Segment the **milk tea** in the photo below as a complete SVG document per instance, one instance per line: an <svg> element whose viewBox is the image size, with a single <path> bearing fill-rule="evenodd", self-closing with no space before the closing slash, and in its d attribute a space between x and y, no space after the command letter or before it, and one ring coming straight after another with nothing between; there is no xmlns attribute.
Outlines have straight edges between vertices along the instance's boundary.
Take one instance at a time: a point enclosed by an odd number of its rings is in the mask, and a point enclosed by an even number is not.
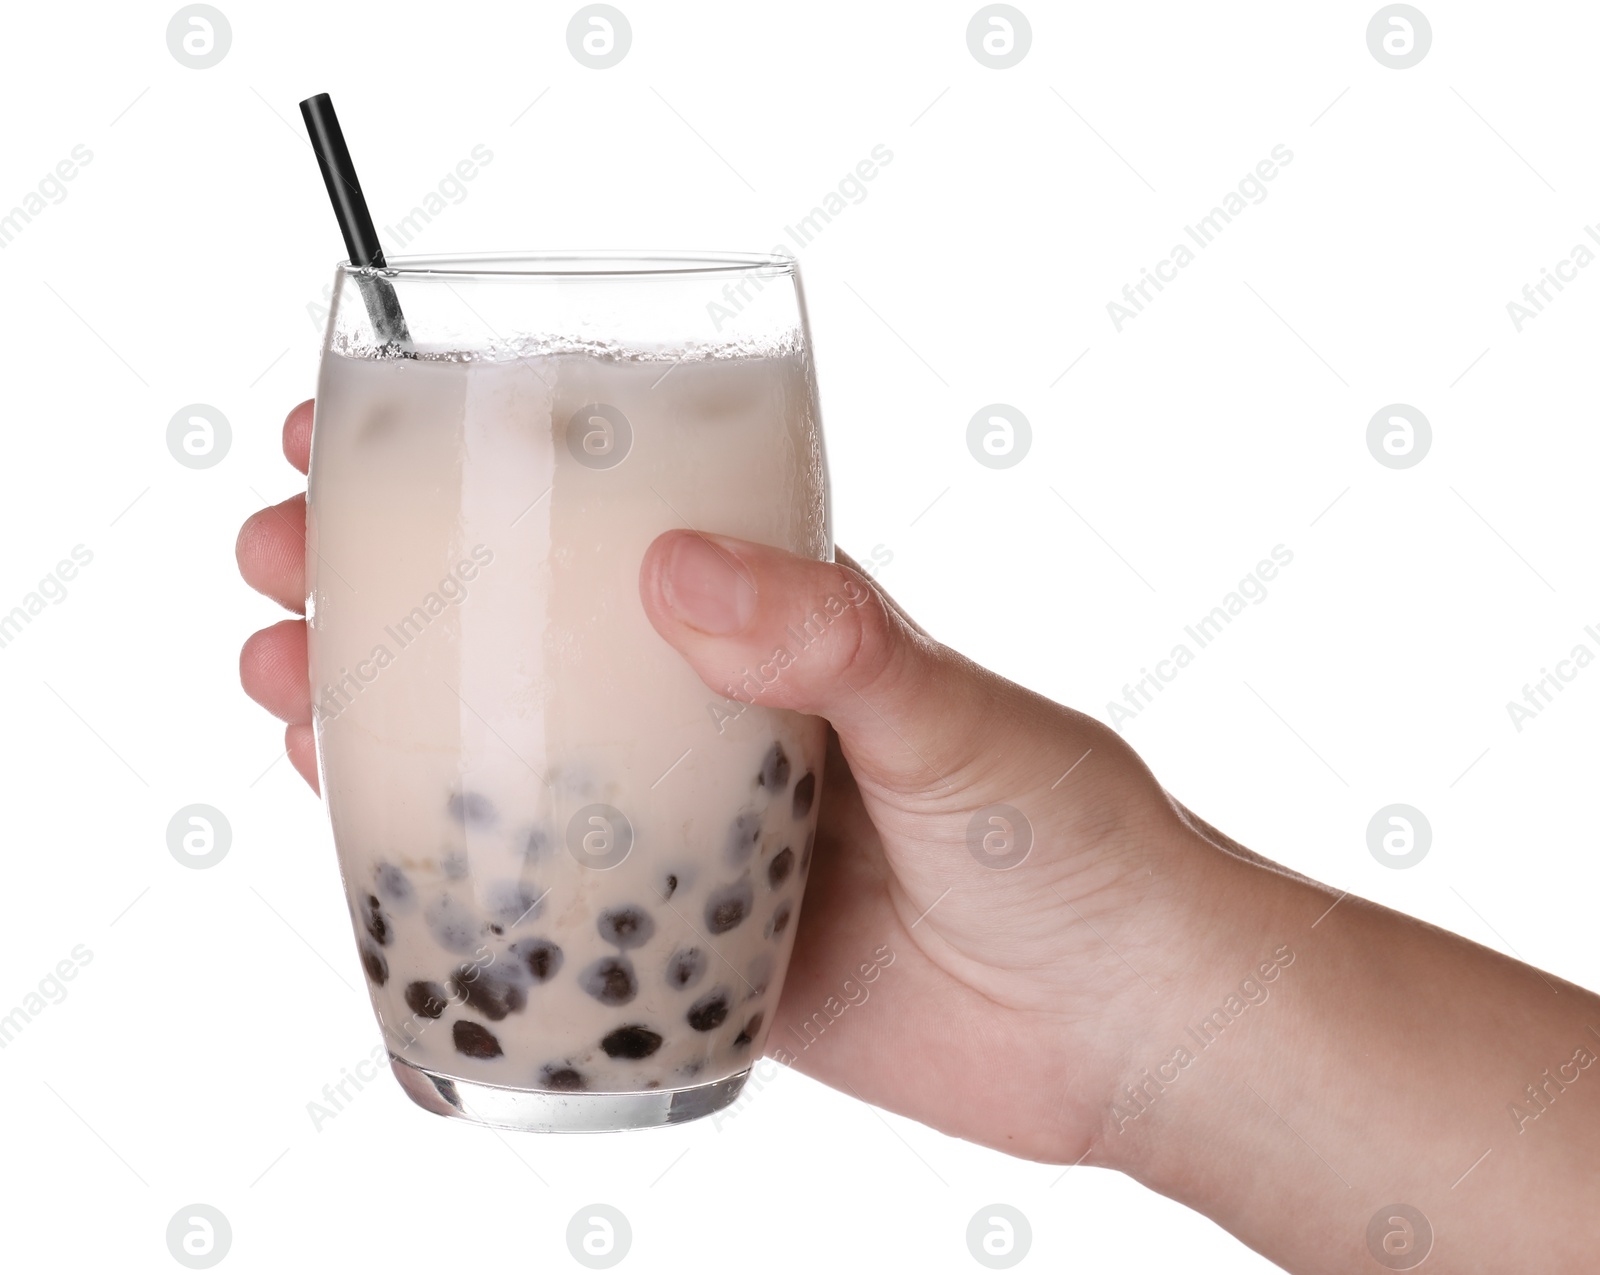
<svg viewBox="0 0 1600 1275"><path fill-rule="evenodd" d="M811 367L802 351L636 356L612 350L531 346L520 354L325 355L317 397L307 542L311 673L322 779L362 965L391 1056L432 1074L515 1089L612 1094L691 1087L741 1074L760 1055L784 976L815 835L825 736L820 720L735 702L707 687L647 623L638 592L639 566L648 543L671 527L727 533L819 558L831 555L824 464Z"/></svg>

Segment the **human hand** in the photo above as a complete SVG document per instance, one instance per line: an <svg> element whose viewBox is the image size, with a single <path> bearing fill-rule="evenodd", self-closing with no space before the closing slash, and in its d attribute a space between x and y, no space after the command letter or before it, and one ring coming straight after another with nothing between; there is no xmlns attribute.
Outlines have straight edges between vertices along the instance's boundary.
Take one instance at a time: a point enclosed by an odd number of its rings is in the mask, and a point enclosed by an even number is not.
<svg viewBox="0 0 1600 1275"><path fill-rule="evenodd" d="M1441 1270L1576 1269L1595 1241L1587 1194L1600 1168L1600 1091L1568 1093L1600 1052L1600 998L1473 943L1308 880L1242 848L1171 799L1121 737L1099 723L1000 678L934 641L848 559L821 563L748 542L676 530L657 538L641 563L640 596L652 624L716 693L825 717L833 728L808 893L768 1052L829 1084L951 1134L1041 1161L1117 1168L1203 1212L1282 1265L1300 1272L1346 1271L1391 1254L1371 1247L1399 1200L1427 1215ZM298 771L317 788L304 620L286 620L250 637L241 654L241 679L250 695L286 722L286 749ZM297 612L304 597L305 497L300 496L251 516L238 537L239 568L252 586ZM308 465L312 404L304 403L284 423L284 454L303 473ZM1025 857L986 854L982 835L1003 831L1032 845ZM1222 1034L1204 1042L1191 1028L1232 1002ZM791 650L808 620L818 636Z"/></svg>
<svg viewBox="0 0 1600 1275"><path fill-rule="evenodd" d="M747 542L679 530L657 538L641 567L641 592L650 621L715 691L824 717L833 725L813 871L769 1052L829 1084L943 1130L1014 1154L1068 1164L1086 1157L1103 1132L1109 1096L1157 1022L1160 1000L1213 950L1233 858L1204 839L1120 737L1097 722L1005 680L931 639L842 551L838 563L818 562ZM885 946L893 962L877 987L865 987L857 970ZM799 649L794 634L816 616L833 616L818 639Z"/></svg>
<svg viewBox="0 0 1600 1275"><path fill-rule="evenodd" d="M842 613L761 695L761 703L826 716L833 724L815 853L792 964L768 1049L827 1083L946 1131L1023 1156L1067 1163L1082 1158L1101 1129L1108 1094L1147 1025L1151 999L1207 946L1201 920L1224 856L1192 833L1141 762L1111 730L982 669L929 638L842 554L840 564L814 562L744 542L718 541L760 591L755 596L695 533L668 533L655 542L641 569L641 590L650 619L711 686L719 690L771 656L788 626L831 604ZM299 774L318 787L304 619L288 619L250 636L240 655L246 693L286 723L285 746ZM252 515L238 534L237 557L246 582L292 611L304 612L304 495ZM970 852L974 814L1000 804L1022 814L1012 836L1033 841L1024 862L1003 871ZM312 403L291 411L282 430L285 456L301 473L308 469ZM705 612L719 594L743 624L735 633L707 634ZM833 1019L827 1009L875 992L871 1005ZM864 986L859 967L882 962L882 982ZM1006 826L983 823L977 836L1004 837ZM698 596L700 614L680 609Z"/></svg>

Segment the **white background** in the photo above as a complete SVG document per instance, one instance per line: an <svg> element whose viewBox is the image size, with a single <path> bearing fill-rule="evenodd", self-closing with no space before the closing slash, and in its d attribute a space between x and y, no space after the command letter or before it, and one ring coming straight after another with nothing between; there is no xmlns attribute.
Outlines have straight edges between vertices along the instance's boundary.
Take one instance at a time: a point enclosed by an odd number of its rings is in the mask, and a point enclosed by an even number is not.
<svg viewBox="0 0 1600 1275"><path fill-rule="evenodd" d="M1600 623L1592 564L1596 435L1591 390L1600 267L1586 270L1519 334L1505 307L1600 221L1593 6L1425 4L1434 45L1415 68L1388 70L1368 52L1366 3L1098 6L1025 1L1033 47L1014 69L985 69L964 39L976 3L623 3L634 43L613 70L579 66L564 39L573 6L223 2L233 47L215 68L190 70L167 51L168 6L13 6L0 59L0 210L19 200L80 143L94 158L0 253L11 478L1 510L0 612L17 604L78 543L94 560L0 655L10 798L0 1014L82 943L93 961L0 1052L7 1130L7 1265L28 1269L173 1270L164 1230L179 1206L205 1201L231 1220L230 1271L386 1265L512 1271L576 1269L563 1237L578 1206L608 1200L632 1220L631 1267L975 1270L963 1233L979 1206L1005 1200L1032 1220L1031 1270L1269 1270L1212 1224L1111 1174L1009 1161L783 1073L730 1121L626 1138L505 1138L417 1111L385 1077L317 1132L305 1106L376 1043L322 810L280 755L280 728L238 691L235 654L247 633L279 617L235 575L236 526L301 483L279 454L282 416L312 392L320 328L309 313L342 251L295 105L317 90L333 93L380 225L396 220L481 142L494 159L410 247L427 253L541 247L768 248L881 142L894 160L799 256L808 291L842 546L894 554L880 578L932 632L1018 681L1097 715L1278 543L1294 563L1124 731L1178 797L1259 852L1595 987L1591 783L1600 667L1518 733L1504 705ZM1281 142L1293 164L1119 334L1105 307ZM979 466L964 445L968 418L991 402L1015 404L1033 423L1032 451L1007 471ZM167 820L192 801L225 811L234 843L218 867L195 872L167 853ZM1424 862L1396 872L1367 852L1367 820L1392 801L1425 811L1435 838ZM172 413L199 401L232 422L232 451L207 471L176 464L164 441ZM1412 469L1383 468L1366 449L1368 418L1399 401L1431 420L1433 449Z"/></svg>

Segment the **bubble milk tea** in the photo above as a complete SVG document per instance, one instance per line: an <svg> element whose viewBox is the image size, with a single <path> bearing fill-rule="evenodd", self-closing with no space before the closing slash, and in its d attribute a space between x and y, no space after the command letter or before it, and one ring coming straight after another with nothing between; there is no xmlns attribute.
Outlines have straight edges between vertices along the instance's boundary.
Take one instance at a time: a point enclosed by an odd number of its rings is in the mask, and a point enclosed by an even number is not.
<svg viewBox="0 0 1600 1275"><path fill-rule="evenodd" d="M798 344L784 350L647 356L569 347L470 355L325 352L317 398L307 538L311 673L322 782L369 993L402 1084L416 1068L447 1089L449 1080L560 1094L633 1094L739 1078L761 1053L784 976L814 840L826 729L819 719L737 702L708 688L647 621L639 596L639 566L649 542L669 528L695 527L830 558L825 469L811 362ZM799 660L830 617L796 617L789 657Z"/></svg>

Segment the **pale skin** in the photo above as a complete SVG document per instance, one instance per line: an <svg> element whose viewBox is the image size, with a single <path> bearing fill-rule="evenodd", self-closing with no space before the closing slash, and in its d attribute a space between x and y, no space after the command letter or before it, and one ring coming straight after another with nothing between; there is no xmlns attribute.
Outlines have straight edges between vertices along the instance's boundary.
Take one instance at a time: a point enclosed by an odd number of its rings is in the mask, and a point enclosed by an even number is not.
<svg viewBox="0 0 1600 1275"><path fill-rule="evenodd" d="M848 559L822 564L752 543L683 531L660 536L640 564L640 601L657 632L719 694L784 644L783 631L833 598L858 599L761 696L761 704L817 714L832 724L814 865L769 1050L826 1084L946 1132L1023 1158L1119 1170L1205 1214L1275 1262L1296 1273L1400 1269L1407 1239L1398 1221L1386 1266L1369 1249L1368 1224L1390 1204L1419 1209L1434 1233L1426 1271L1594 1270L1600 1222L1600 997L1428 924L1315 883L1240 846L1177 803L1115 731L981 668L933 639ZM304 620L288 619L251 636L241 654L241 681L254 699L285 722L288 758L317 787ZM295 613L304 610L304 495L251 516L238 536L238 564L247 583ZM968 851L973 814L1000 803L1022 812L1034 835L1026 860L1001 871ZM859 970L884 945L894 953L864 1003L841 1014L809 1048L792 1030L859 988ZM313 406L306 402L287 416L283 451L301 473L307 469ZM1205 1048L1191 1031L1220 1007L1223 1012Z"/></svg>

